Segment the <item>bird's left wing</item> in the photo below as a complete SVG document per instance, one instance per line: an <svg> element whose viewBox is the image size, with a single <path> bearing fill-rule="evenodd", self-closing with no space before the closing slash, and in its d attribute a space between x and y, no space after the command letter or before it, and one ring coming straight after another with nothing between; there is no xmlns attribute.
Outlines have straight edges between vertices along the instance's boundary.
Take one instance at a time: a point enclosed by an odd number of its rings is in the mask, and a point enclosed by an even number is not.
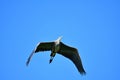
<svg viewBox="0 0 120 80"><path fill-rule="evenodd" d="M86 73L83 67L81 59L77 50L77 49L66 45L61 42L60 45L60 51L58 53L68 58L74 63L78 70L81 74L85 74Z"/></svg>
<svg viewBox="0 0 120 80"><path fill-rule="evenodd" d="M28 58L26 63L27 67L34 53L36 53L40 51L47 51L51 50L53 45L54 45L54 42L40 42L42 43L38 43L37 45Z"/></svg>

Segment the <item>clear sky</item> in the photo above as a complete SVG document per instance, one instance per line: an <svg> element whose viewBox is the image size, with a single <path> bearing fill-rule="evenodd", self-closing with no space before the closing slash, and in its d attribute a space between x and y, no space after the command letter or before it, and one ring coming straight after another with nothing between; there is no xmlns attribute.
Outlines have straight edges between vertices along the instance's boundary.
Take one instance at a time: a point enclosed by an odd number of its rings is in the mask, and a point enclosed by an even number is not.
<svg viewBox="0 0 120 80"><path fill-rule="evenodd" d="M1 35L0 42L1 46L0 67L0 79L3 80L120 80L120 0L0 0L0 37ZM49 62L50 56L50 52L42 52L34 55L28 67L27 68L25 64L28 57L38 42L52 41L58 38L59 36L63 36L62 41L66 44L77 48L79 52L85 69L87 73L86 76L81 76L72 62L68 59L58 54L55 57L52 63L50 65Z"/></svg>

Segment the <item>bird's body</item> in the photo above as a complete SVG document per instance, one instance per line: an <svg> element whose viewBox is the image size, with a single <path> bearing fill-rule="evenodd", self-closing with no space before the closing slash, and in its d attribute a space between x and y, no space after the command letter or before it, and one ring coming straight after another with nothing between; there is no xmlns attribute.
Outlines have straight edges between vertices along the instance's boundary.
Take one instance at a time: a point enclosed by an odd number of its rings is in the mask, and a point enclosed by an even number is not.
<svg viewBox="0 0 120 80"><path fill-rule="evenodd" d="M53 42L43 42L39 43L35 49L33 51L29 57L26 64L27 66L29 64L31 57L32 59L33 54L38 52L41 51L50 51L51 50L50 58L49 63L51 63L56 54L57 53L62 55L68 58L74 63L78 70L81 74L85 74L86 73L82 65L82 61L81 60L78 52L77 49L66 45L61 42L61 38L63 37L59 37L58 39Z"/></svg>
<svg viewBox="0 0 120 80"><path fill-rule="evenodd" d="M50 63L51 63L53 59L56 54L60 49L60 39L62 38L58 38L55 42L54 40L54 45L52 46L51 55L50 54L51 58L49 62Z"/></svg>

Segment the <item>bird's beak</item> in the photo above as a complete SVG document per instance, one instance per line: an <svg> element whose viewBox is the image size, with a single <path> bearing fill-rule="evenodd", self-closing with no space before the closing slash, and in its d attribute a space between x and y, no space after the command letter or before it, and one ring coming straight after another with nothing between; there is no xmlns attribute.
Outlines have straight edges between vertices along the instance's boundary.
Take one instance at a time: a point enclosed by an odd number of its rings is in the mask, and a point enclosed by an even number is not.
<svg viewBox="0 0 120 80"><path fill-rule="evenodd" d="M60 41L62 38L62 36L60 36L59 39Z"/></svg>

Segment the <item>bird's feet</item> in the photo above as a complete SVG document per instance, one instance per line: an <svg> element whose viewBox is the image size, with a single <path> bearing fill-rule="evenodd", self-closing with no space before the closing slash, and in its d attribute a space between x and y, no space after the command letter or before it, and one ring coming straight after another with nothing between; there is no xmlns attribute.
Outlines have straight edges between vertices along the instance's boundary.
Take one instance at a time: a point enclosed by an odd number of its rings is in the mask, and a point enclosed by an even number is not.
<svg viewBox="0 0 120 80"><path fill-rule="evenodd" d="M49 65L52 61L52 60L51 58L49 61Z"/></svg>
<svg viewBox="0 0 120 80"><path fill-rule="evenodd" d="M52 62L53 58L52 56L49 61L49 64Z"/></svg>

